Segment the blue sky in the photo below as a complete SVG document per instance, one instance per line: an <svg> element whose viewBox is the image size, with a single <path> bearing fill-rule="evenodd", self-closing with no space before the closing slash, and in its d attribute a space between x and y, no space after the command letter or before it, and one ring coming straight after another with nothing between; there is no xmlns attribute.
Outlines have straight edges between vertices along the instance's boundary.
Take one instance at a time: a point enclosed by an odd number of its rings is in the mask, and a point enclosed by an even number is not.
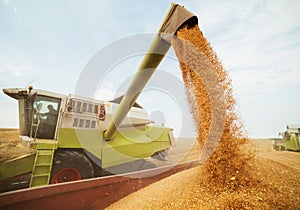
<svg viewBox="0 0 300 210"><path fill-rule="evenodd" d="M118 40L138 34L153 33L157 30L172 1L144 1L140 0L122 1L71 1L1 0L0 8L0 88L15 87L24 87L30 84L39 89L44 89L65 94L74 93L79 76L91 58L100 50ZM247 1L231 0L227 1L215 0L209 0L189 1L177 1L198 16L200 28L209 41L232 78L234 93L238 101L238 108L246 129L251 137L276 137L279 132L285 129L286 124L300 124L300 101L297 97L300 91L300 13L300 1L277 0L273 1L253 0ZM167 100L169 96L163 97L149 89L139 100L148 111L159 110L164 112L167 123L177 128L174 122L179 121L185 111L177 110L176 101ZM103 95L109 96L116 90L117 81L123 82L124 70L130 75L134 74L141 58L138 56L121 63L107 77L107 81L103 83ZM18 127L17 102L0 93L0 127ZM177 62L173 59L172 50L168 59L162 63L161 69L180 78L180 73ZM155 100L161 97L160 103L155 107ZM149 101L150 97L157 98ZM112 83L111 78L116 78Z"/></svg>

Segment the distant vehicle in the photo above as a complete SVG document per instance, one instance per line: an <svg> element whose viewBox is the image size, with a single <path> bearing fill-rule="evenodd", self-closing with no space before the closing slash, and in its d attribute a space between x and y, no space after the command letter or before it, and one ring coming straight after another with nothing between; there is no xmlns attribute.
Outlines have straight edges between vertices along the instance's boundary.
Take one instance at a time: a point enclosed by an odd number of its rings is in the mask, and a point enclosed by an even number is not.
<svg viewBox="0 0 300 210"><path fill-rule="evenodd" d="M274 140L273 143L273 148L278 151L287 150L291 151L295 151L300 152L300 125L288 125L287 128L288 129L284 132L280 132L279 135L281 138L278 140Z"/></svg>

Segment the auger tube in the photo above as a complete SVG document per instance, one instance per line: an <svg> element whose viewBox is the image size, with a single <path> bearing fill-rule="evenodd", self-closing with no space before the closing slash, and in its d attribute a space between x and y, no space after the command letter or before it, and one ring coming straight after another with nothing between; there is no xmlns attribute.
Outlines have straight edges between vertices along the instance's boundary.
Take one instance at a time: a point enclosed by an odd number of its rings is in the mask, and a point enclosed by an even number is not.
<svg viewBox="0 0 300 210"><path fill-rule="evenodd" d="M104 138L108 140L112 139L115 132L124 119L131 108L142 91L156 69L168 51L171 45L171 39L176 33L178 29L187 24L189 25L193 25L198 23L198 19L194 14L187 10L183 6L176 4L172 3L172 4L160 27L158 32L155 36L150 46L139 67L135 76L121 102L108 128L104 134Z"/></svg>

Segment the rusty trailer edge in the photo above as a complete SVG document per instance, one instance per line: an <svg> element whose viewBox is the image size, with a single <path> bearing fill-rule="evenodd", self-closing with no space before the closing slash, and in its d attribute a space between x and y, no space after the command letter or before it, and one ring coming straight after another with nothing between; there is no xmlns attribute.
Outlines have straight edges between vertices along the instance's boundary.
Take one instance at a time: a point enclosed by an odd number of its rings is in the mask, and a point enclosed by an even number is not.
<svg viewBox="0 0 300 210"><path fill-rule="evenodd" d="M0 194L0 209L49 209L103 209L124 197L144 187L178 172L194 167L199 165L199 161L192 161L190 162L156 168L143 171L113 176L104 177L59 184L20 190Z"/></svg>

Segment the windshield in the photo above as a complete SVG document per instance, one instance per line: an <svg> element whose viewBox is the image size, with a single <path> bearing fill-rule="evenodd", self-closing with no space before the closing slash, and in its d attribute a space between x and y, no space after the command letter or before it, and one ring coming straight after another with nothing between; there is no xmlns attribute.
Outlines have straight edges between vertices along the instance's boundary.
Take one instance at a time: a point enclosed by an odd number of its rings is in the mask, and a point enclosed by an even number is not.
<svg viewBox="0 0 300 210"><path fill-rule="evenodd" d="M32 137L47 139L54 139L58 116L59 107L60 105L60 99L47 96L37 95L34 101L33 106L33 112L32 129L31 134L32 132Z"/></svg>

